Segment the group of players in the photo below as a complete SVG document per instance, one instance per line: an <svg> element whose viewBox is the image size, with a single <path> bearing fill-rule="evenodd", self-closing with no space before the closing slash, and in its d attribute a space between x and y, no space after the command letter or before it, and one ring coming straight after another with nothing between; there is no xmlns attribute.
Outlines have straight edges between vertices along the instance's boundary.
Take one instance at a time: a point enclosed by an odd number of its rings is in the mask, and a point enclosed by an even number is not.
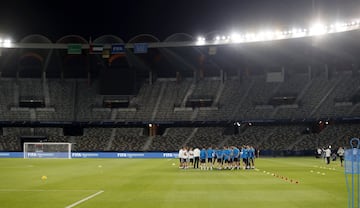
<svg viewBox="0 0 360 208"><path fill-rule="evenodd" d="M252 146L244 145L239 148L235 146L225 146L222 148L214 147L210 146L201 148L192 148L184 147L179 150L179 168L186 169L192 167L198 170L200 162L200 170L211 170L216 169L220 170L225 169L235 170L244 169L255 169L255 150Z"/></svg>

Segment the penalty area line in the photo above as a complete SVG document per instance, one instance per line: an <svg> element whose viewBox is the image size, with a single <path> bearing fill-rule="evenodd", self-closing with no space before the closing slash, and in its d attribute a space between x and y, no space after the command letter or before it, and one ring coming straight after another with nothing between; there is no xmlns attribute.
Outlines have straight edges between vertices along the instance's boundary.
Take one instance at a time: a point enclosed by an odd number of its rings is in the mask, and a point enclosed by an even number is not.
<svg viewBox="0 0 360 208"><path fill-rule="evenodd" d="M72 204L65 207L66 208L71 208L76 206L86 201L91 199L92 198L93 198L98 195L104 192L102 189L101 191L99 191L93 194L78 201Z"/></svg>

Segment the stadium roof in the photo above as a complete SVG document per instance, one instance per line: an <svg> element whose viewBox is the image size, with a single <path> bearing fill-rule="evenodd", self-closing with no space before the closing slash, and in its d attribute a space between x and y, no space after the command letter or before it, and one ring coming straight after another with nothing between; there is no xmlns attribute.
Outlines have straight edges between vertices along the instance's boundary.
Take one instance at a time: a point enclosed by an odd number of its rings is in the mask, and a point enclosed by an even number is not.
<svg viewBox="0 0 360 208"><path fill-rule="evenodd" d="M62 75L66 78L87 78L89 74L96 78L100 70L108 68L131 68L137 71L139 76L148 76L148 72L152 71L159 77L175 77L177 72L186 77L191 77L195 71L201 70L205 76L219 76L221 69L229 75L234 75L247 69L250 73L257 73L272 70L279 70L283 67L295 71L307 71L308 66L324 68L324 64L338 69L349 70L353 65L357 66L360 46L357 40L360 34L358 30L349 32L313 37L250 43L235 44L212 46L167 47L155 48L148 48L147 53L136 54L132 48L127 48L123 54L112 55L108 58L103 58L103 54L91 54L90 49L83 49L80 55L68 54L67 45L76 43L89 45L88 41L83 37L75 35L70 35L60 38L55 44L65 44L64 49L10 48L3 48L0 60L1 77L41 77L44 70L47 77L58 77ZM94 39L92 44L98 45L125 44L122 39L114 35L106 35ZM167 37L163 43L196 41L196 38L184 33L178 33ZM50 40L44 36L34 34L24 38L18 43L45 44L51 44ZM129 43L158 43L159 39L151 35L143 34L130 39Z"/></svg>

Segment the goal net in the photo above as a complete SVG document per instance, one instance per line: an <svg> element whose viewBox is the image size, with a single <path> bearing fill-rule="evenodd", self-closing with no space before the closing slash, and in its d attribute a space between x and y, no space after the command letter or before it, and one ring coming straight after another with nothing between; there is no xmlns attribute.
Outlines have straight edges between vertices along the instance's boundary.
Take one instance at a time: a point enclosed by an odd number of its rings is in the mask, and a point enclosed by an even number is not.
<svg viewBox="0 0 360 208"><path fill-rule="evenodd" d="M71 157L71 143L66 143L46 142L32 142L34 143L29 142L25 142L23 145L24 158L66 158L70 159Z"/></svg>

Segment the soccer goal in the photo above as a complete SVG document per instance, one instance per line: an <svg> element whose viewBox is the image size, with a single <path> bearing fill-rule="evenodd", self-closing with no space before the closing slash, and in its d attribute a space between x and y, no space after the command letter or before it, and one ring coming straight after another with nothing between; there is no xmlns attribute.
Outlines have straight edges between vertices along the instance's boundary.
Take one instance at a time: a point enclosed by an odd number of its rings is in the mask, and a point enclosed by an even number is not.
<svg viewBox="0 0 360 208"><path fill-rule="evenodd" d="M71 159L71 143L67 143L47 142L26 142L23 144L23 148L24 158L64 158Z"/></svg>

